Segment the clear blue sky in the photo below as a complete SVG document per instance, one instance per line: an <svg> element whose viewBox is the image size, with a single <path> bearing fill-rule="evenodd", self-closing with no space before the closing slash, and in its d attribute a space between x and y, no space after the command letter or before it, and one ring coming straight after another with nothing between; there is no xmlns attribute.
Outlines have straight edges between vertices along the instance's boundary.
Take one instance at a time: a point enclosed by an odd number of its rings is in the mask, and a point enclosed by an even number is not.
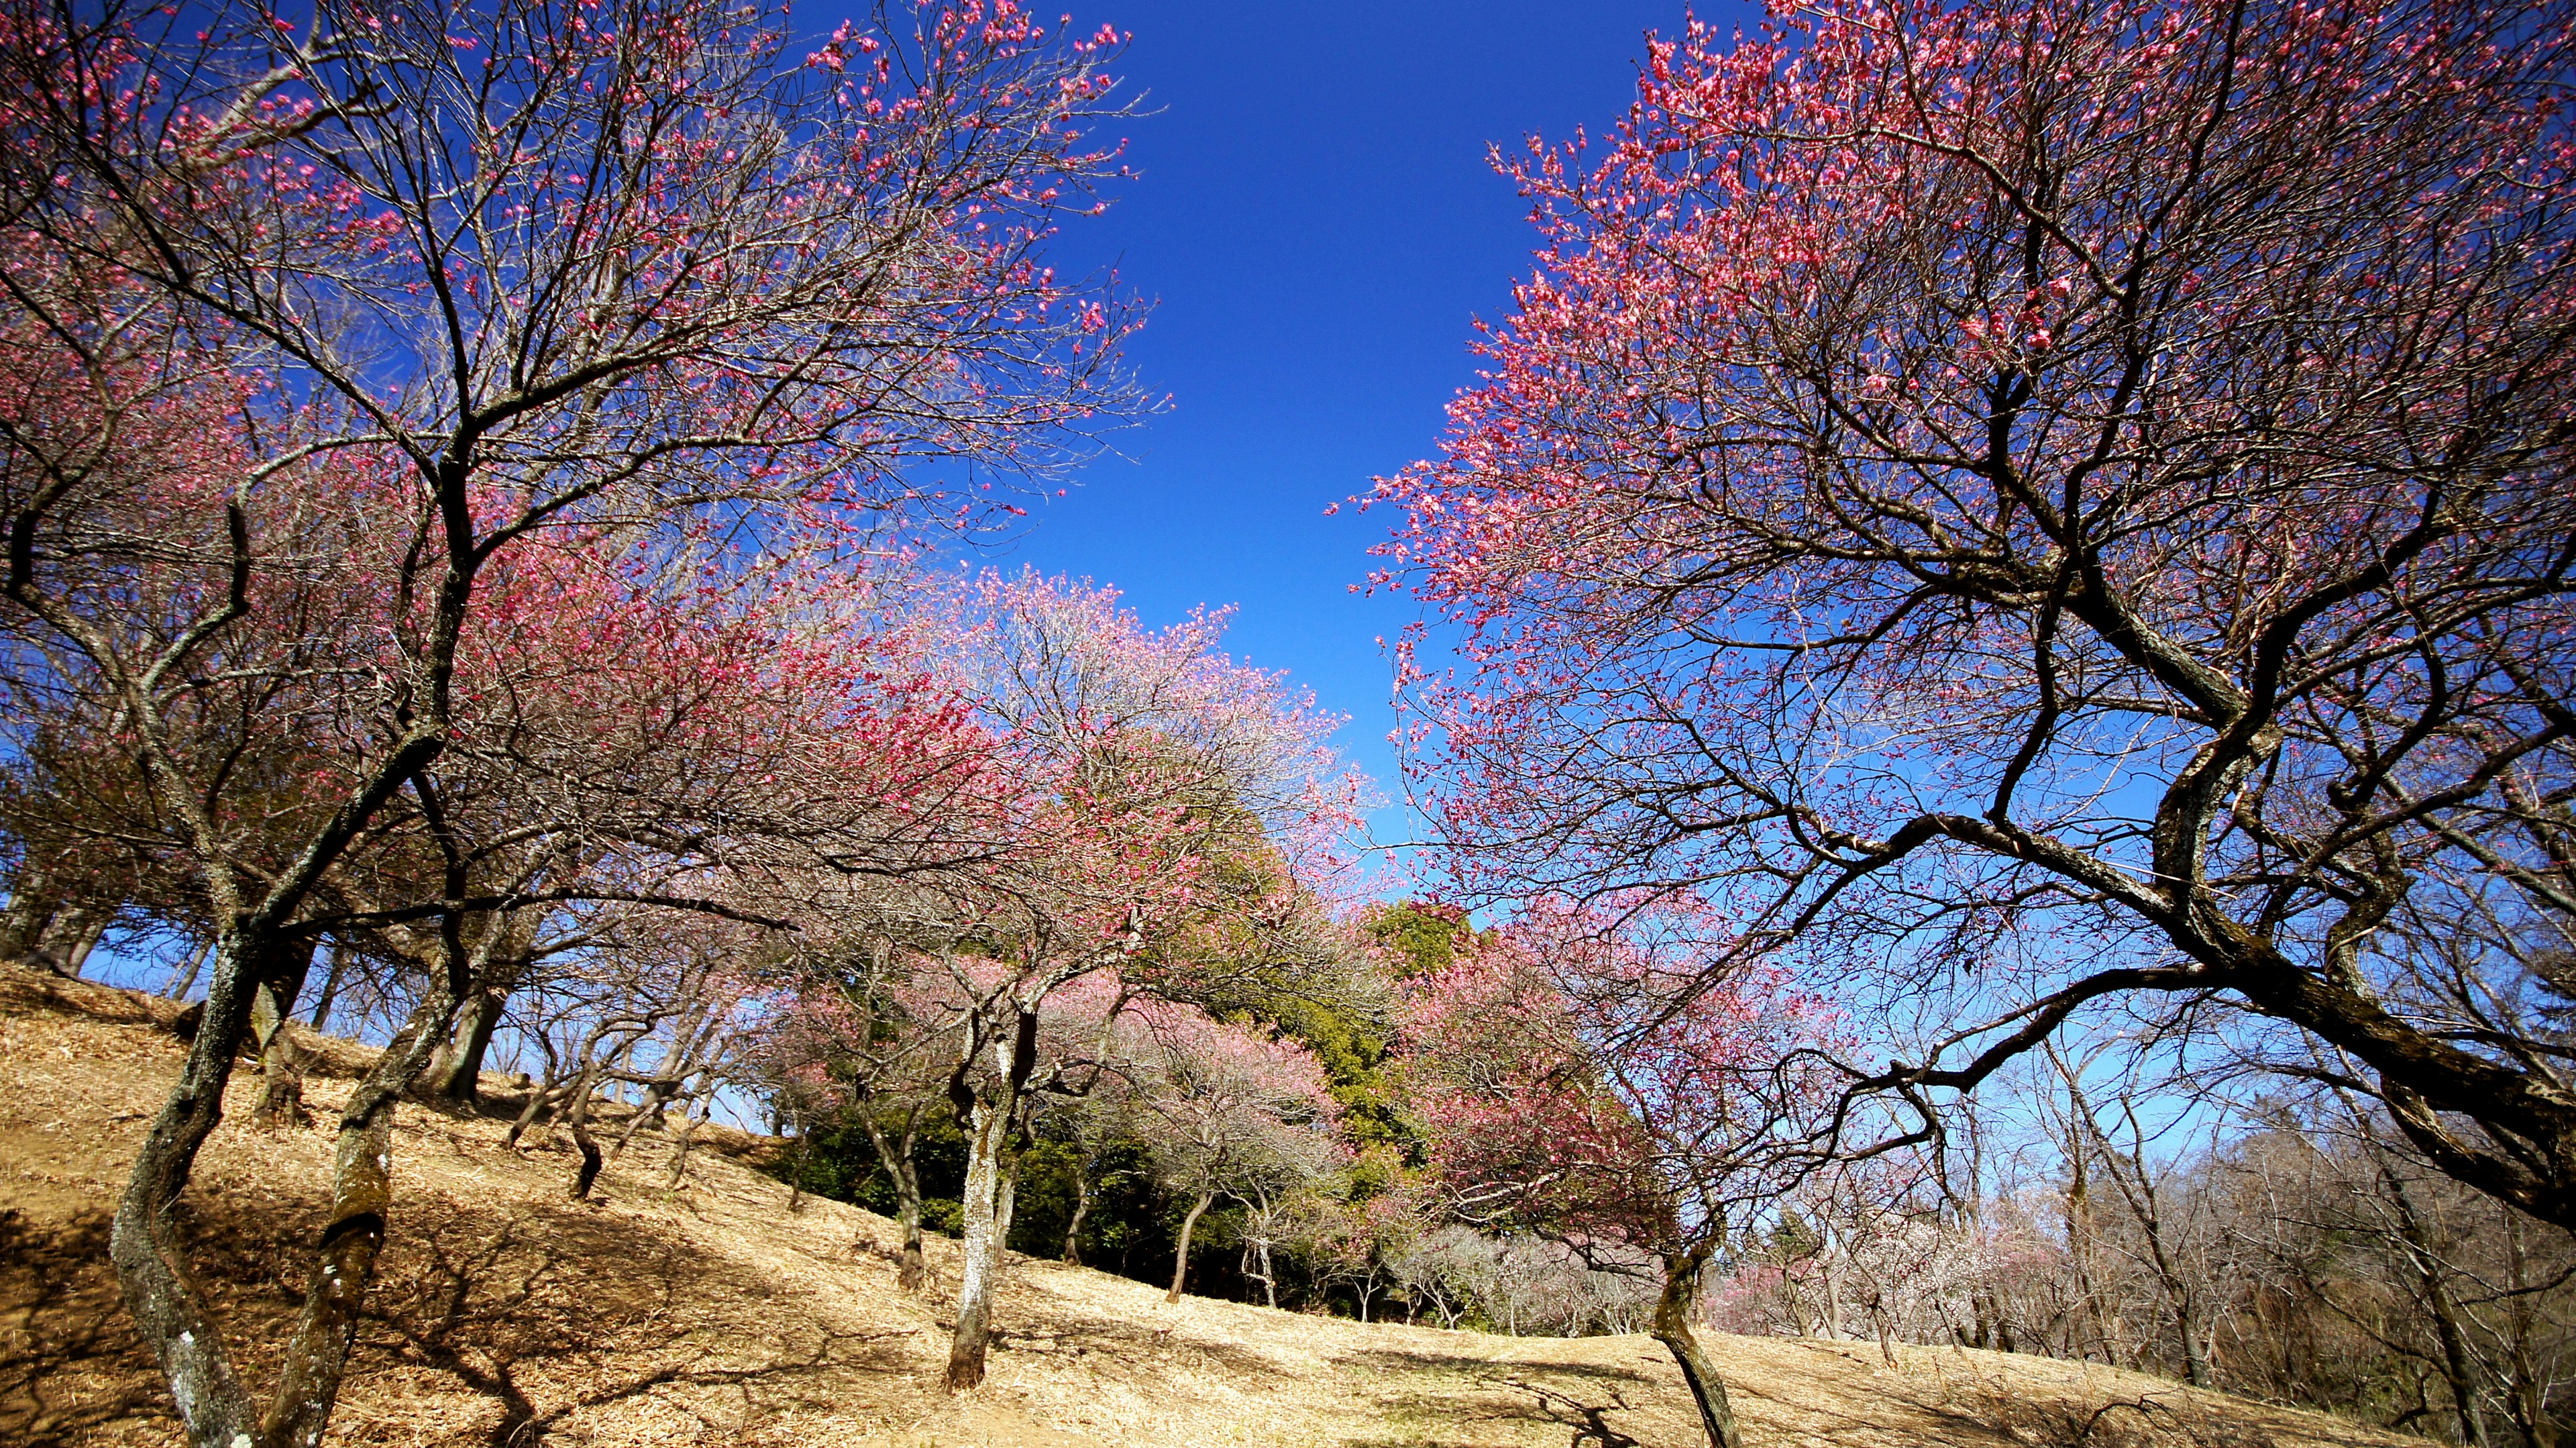
<svg viewBox="0 0 2576 1448"><path fill-rule="evenodd" d="M1434 448L1445 401L1474 376L1466 346L1474 317L1500 317L1534 245L1524 205L1486 163L1486 144L1600 127L1625 111L1648 29L1678 30L1683 0L1396 0L1266 5L1110 0L1073 12L1079 29L1108 21L1135 35L1121 72L1157 113L1129 125L1132 163L1141 172L1105 218L1072 227L1056 255L1070 268L1110 261L1157 310L1129 355L1148 391L1171 396L1172 408L1119 440L1129 460L1103 459L995 560L1118 584L1150 624L1168 622L1196 603L1240 605L1228 642L1236 657L1290 672L1351 721L1342 743L1391 800L1402 796L1386 734L1389 663L1376 642L1413 616L1405 600L1352 596L1386 516L1323 509ZM1400 810L1379 817L1382 836L1405 832Z"/></svg>

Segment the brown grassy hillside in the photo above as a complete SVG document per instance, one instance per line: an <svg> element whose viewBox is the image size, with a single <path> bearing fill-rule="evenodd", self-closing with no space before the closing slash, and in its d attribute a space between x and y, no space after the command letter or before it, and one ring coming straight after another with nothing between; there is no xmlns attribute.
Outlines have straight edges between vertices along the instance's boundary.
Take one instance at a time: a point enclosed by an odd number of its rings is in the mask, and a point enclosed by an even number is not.
<svg viewBox="0 0 2576 1448"><path fill-rule="evenodd" d="M565 1201L570 1152L504 1150L503 1124L406 1109L400 1130L394 1235L332 1436L348 1445L1012 1445L1544 1445L1687 1448L1698 1441L1686 1394L1663 1352L1645 1338L1537 1339L1378 1326L1197 1299L1166 1309L1156 1289L1105 1274L1014 1257L996 1317L1003 1329L987 1386L962 1400L940 1392L946 1304L897 1291L883 1218L813 1198L791 1213L786 1188L714 1150L693 1155L685 1184L664 1192L667 1158L656 1139L609 1168L595 1204ZM152 1024L168 1005L88 985L43 983L12 972L0 980L0 1445L176 1445L179 1440L103 1266L105 1219L133 1142L179 1060L180 1046ZM1711 1337L1755 1448L1818 1444L2249 1448L2410 1442L2132 1374L1986 1353L1913 1349L1890 1369L1872 1346ZM245 1099L203 1155L192 1197L195 1253L241 1343L256 1343L287 1319L303 1278L301 1245L320 1216L330 1137L320 1129L264 1137L239 1125ZM327 1116L346 1083L319 1076L307 1096Z"/></svg>

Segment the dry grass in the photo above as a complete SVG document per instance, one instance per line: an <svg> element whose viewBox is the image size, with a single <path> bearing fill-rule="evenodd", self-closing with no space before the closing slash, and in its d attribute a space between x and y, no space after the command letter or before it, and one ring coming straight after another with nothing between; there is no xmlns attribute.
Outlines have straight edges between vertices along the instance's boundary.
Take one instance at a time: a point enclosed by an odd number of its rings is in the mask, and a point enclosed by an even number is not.
<svg viewBox="0 0 2576 1448"><path fill-rule="evenodd" d="M505 1150L504 1123L404 1110L394 1235L332 1433L335 1443L403 1445L944 1445L1361 1445L1463 1448L1509 1445L1686 1448L1699 1440L1685 1390L1663 1352L1645 1338L1537 1339L1376 1326L1196 1298L1167 1309L1151 1286L1015 1256L998 1308L1003 1332L986 1387L959 1399L940 1392L947 1304L898 1291L883 1218L813 1198L791 1213L786 1189L729 1157L763 1149L737 1136L693 1157L685 1184L664 1192L665 1146L647 1138L604 1175L597 1203L568 1202L569 1149ZM10 975L0 981L0 1443L91 1447L179 1443L147 1359L134 1345L103 1260L105 1221L129 1151L181 1057L165 1004L101 988ZM1754 1445L2063 1445L2067 1448L2294 1448L2411 1442L2102 1368L1982 1353L1912 1349L1895 1368L1855 1344L1713 1338ZM204 1153L189 1202L196 1259L255 1375L300 1294L305 1242L322 1209L330 1139L322 1129L261 1136L238 1124L246 1098ZM327 1121L347 1082L317 1075L307 1097ZM344 1043L332 1061L345 1074L366 1056ZM933 1241L934 1266L955 1274L948 1243Z"/></svg>

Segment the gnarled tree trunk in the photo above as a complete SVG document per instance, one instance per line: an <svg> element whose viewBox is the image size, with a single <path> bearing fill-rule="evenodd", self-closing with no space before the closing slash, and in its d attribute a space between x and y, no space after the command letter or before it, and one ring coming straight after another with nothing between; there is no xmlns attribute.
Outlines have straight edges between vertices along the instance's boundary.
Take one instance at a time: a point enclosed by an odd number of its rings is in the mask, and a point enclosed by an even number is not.
<svg viewBox="0 0 2576 1448"><path fill-rule="evenodd" d="M443 1046L431 1069L431 1092L439 1098L470 1110L479 1105L479 1076L502 1013L505 995L499 990L487 989L476 994L465 1008L451 1041Z"/></svg>
<svg viewBox="0 0 2576 1448"><path fill-rule="evenodd" d="M889 1134L873 1108L873 1102L863 1095L858 1104L860 1117L894 1190L902 1239L899 1261L899 1285L905 1292L918 1292L929 1282L922 1236L922 1197L914 1153L923 1105L918 1102L907 1105L900 1132Z"/></svg>
<svg viewBox="0 0 2576 1448"><path fill-rule="evenodd" d="M1081 1156L1074 1173L1075 1200L1062 1241L1061 1260L1068 1265L1080 1265L1079 1237L1091 1204L1093 1189L1090 1173L1095 1159L1093 1153L1087 1151Z"/></svg>
<svg viewBox="0 0 2576 1448"><path fill-rule="evenodd" d="M966 1088L963 1067L951 1083L952 1098L961 1106L969 1143L964 1206L962 1266L957 1323L945 1382L952 1392L979 1386L985 1374L991 1297L1000 1270L1010 1207L1005 1180L1015 1180L1015 1168L1007 1159L1019 1126L1023 1095L1036 1063L1038 1012L1033 1004L1017 1009L1007 1056L998 1078L979 1093Z"/></svg>
<svg viewBox="0 0 2576 1448"><path fill-rule="evenodd" d="M1177 1243L1176 1260L1172 1282L1165 1299L1167 1304L1176 1304L1184 1294L1190 1248L1196 1225L1215 1197L1212 1192L1202 1191L1195 1199L1183 1222Z"/></svg>
<svg viewBox="0 0 2576 1448"><path fill-rule="evenodd" d="M236 1056L249 1034L255 993L275 989L310 960L310 947L235 927L218 936L209 1000L172 1093L147 1132L111 1224L110 1249L124 1304L156 1356L193 1448L308 1448L321 1441L383 1236L390 1193L389 1152L393 1105L426 1064L427 1044L443 1031L456 1006L453 991L433 989L351 1097L335 1154L333 1203L299 1320L286 1346L278 1387L266 1413L259 1413L234 1370L220 1333L187 1265L176 1212L198 1150L222 1118L223 1096Z"/></svg>
<svg viewBox="0 0 2576 1448"><path fill-rule="evenodd" d="M252 1115L252 1124L265 1131L310 1125L310 1116L303 1104L304 1069L310 1052L298 1036L291 1012L310 966L314 946L308 941L283 951L278 971L255 990L251 1008L251 1029L259 1050L263 1081L260 1099Z"/></svg>
<svg viewBox="0 0 2576 1448"><path fill-rule="evenodd" d="M957 1321L945 1382L952 1392L975 1387L984 1379L988 1347L990 1299L1000 1263L999 1194L1002 1175L1001 1159L1012 1113L980 1101L970 1114L968 1168L964 1184L962 1262Z"/></svg>
<svg viewBox="0 0 2576 1448"><path fill-rule="evenodd" d="M1665 1279L1651 1326L1651 1335L1671 1353L1681 1370L1695 1400L1710 1448L1743 1448L1741 1434L1733 1415L1724 1383L1697 1340L1695 1329L1702 1274L1711 1246L1703 1245L1665 1258Z"/></svg>

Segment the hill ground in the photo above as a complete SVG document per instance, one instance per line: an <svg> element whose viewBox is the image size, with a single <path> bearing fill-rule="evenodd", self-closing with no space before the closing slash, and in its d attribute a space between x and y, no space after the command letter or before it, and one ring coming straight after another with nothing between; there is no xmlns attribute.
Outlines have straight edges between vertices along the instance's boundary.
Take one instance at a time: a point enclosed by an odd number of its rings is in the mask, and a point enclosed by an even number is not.
<svg viewBox="0 0 2576 1448"><path fill-rule="evenodd" d="M1685 1388L1662 1350L1645 1337L1517 1338L1353 1322L1196 1298L1168 1308L1152 1286L1014 1255L997 1310L1002 1330L986 1387L959 1399L941 1392L947 1303L898 1291L884 1218L812 1197L790 1211L788 1189L739 1161L763 1144L710 1132L671 1191L666 1144L645 1136L604 1174L595 1203L568 1202L569 1147L515 1153L500 1144L507 1123L404 1109L399 1130L393 1235L331 1435L335 1445L722 1445L910 1448L1369 1444L1369 1448L1690 1448L1700 1440ZM135 1345L104 1261L105 1224L131 1148L181 1057L165 1001L9 972L0 982L0 1442L45 1448L178 1444L147 1356ZM2111 1369L1973 1351L1906 1349L1891 1368L1872 1344L1709 1337L1754 1448L2064 1445L2068 1448L2320 1448L2417 1442ZM192 1199L196 1259L241 1347L274 1334L291 1316L305 1270L300 1246L321 1216L331 1137L322 1129L263 1136L241 1125L249 1102L239 1095L199 1164ZM317 1072L306 1096L326 1122L347 1081ZM935 1238L933 1262L953 1281L954 1256ZM333 1055L344 1072L366 1054L344 1043Z"/></svg>

